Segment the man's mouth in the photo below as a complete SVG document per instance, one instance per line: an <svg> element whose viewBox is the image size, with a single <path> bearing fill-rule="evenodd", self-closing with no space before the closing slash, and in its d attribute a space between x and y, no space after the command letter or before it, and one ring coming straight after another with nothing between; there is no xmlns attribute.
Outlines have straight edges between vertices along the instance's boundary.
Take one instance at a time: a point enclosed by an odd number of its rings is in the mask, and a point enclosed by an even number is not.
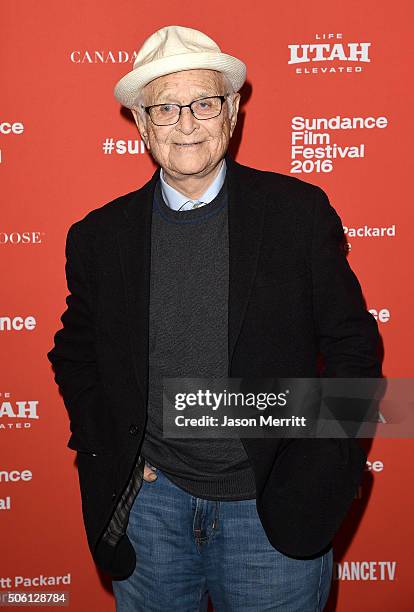
<svg viewBox="0 0 414 612"><path fill-rule="evenodd" d="M184 147L190 147L195 146L202 143L201 140L200 142L188 143L173 143L177 146Z"/></svg>

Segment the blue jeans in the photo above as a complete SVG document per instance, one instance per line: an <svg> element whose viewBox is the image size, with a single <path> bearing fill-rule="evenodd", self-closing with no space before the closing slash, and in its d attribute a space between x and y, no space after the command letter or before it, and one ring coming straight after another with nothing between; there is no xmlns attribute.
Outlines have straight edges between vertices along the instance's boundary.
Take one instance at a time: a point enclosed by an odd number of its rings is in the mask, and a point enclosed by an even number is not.
<svg viewBox="0 0 414 612"><path fill-rule="evenodd" d="M316 559L298 560L292 559L277 551L269 542L258 516L255 499L239 501L212 501L194 497L177 486L158 468L158 478L152 482L144 481L131 510L127 533L136 551L137 563L134 573L128 579L112 581L117 612L207 612L208 594L216 612L313 612L323 610L329 594L332 575L332 549Z"/></svg>

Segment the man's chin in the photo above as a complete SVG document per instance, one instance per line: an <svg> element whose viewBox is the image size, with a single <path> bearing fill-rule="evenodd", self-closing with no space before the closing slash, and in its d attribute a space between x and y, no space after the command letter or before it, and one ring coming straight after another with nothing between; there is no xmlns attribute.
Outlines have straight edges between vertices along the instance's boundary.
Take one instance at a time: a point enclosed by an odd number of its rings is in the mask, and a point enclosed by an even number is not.
<svg viewBox="0 0 414 612"><path fill-rule="evenodd" d="M209 164L207 160L191 159L184 159L174 160L173 167L175 173L189 175L193 174L197 174L201 173L206 170Z"/></svg>

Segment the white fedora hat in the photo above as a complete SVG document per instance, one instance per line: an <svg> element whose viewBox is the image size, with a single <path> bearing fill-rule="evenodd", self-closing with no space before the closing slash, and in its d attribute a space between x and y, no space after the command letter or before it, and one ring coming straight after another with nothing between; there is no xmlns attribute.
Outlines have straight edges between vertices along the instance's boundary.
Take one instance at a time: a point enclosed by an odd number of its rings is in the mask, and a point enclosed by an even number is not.
<svg viewBox="0 0 414 612"><path fill-rule="evenodd" d="M114 89L115 98L125 107L132 108L137 97L144 86L155 78L175 72L192 69L209 69L221 72L227 76L236 92L241 88L246 78L246 66L242 61L230 55L221 52L220 48L213 40L203 33L197 30L183 26L173 25L161 28L146 39L138 52L132 70L119 80Z"/></svg>

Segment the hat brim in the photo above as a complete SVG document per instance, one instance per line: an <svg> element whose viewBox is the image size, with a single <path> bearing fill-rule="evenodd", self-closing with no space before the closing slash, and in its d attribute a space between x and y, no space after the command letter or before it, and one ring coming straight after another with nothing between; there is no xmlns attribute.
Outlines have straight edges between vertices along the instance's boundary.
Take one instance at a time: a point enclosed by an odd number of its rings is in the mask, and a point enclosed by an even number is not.
<svg viewBox="0 0 414 612"><path fill-rule="evenodd" d="M118 81L114 89L115 98L124 106L131 109L142 88L151 81L161 76L185 70L198 69L205 69L216 70L225 74L232 84L235 93L241 88L246 78L246 66L242 61L234 57L224 53L210 52L198 52L194 53L186 53L172 57L161 58L150 63L139 67L133 70L128 73Z"/></svg>

